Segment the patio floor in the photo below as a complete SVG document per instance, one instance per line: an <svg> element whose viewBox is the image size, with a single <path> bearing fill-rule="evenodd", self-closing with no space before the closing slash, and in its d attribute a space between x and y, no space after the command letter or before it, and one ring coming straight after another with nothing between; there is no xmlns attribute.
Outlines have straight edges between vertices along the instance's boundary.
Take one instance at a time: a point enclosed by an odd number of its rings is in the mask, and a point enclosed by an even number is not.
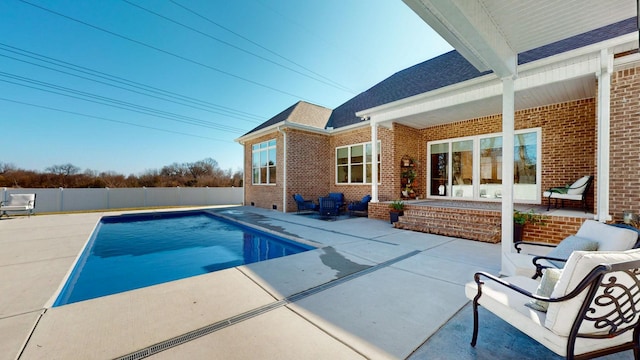
<svg viewBox="0 0 640 360"><path fill-rule="evenodd" d="M358 217L324 221L305 216L248 207L230 207L210 210L288 237L298 238L318 246L316 250L54 308L49 308L54 296L100 217L122 212L53 215L0 219L0 359L85 359L142 358L143 351L165 350L148 356L153 359L302 359L451 359L554 359L559 358L490 314L482 311L478 347L469 347L471 317L467 300L464 295L464 285L478 269L497 274L500 266L500 245L491 244L395 229L388 222ZM626 352L606 359L633 359L632 352Z"/></svg>

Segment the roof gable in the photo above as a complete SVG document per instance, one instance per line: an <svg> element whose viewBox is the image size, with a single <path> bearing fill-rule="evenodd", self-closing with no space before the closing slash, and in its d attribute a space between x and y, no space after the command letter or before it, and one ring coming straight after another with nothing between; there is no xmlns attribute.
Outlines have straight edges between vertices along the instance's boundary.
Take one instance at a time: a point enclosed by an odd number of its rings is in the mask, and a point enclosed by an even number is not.
<svg viewBox="0 0 640 360"><path fill-rule="evenodd" d="M303 101L298 101L298 102L246 133L243 136L253 133L273 125L286 121L321 129L324 129L330 114L332 110Z"/></svg>

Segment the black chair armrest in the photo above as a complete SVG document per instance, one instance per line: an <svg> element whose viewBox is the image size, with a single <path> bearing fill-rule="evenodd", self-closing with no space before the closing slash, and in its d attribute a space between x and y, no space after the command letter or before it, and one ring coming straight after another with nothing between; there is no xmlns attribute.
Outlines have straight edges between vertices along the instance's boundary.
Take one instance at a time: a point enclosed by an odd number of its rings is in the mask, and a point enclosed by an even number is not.
<svg viewBox="0 0 640 360"><path fill-rule="evenodd" d="M501 285L509 288L517 292L530 298L550 302L562 302L573 298L577 296L594 281L600 276L612 269L611 265L605 264L600 264L591 270L572 291L558 298L545 297L537 295L497 277L485 272L476 272L474 276L474 280L477 284L478 290L477 294L474 300L476 303L482 294L481 285L485 283L479 278L484 277Z"/></svg>
<svg viewBox="0 0 640 360"><path fill-rule="evenodd" d="M478 292L475 299L479 299L481 295L481 286L485 283L479 278L483 277L515 291L530 298L539 300L548 301L560 301L556 299L552 300L548 297L539 296L524 289L520 287L491 274L484 272L475 272L474 279L478 288Z"/></svg>
<svg viewBox="0 0 640 360"><path fill-rule="evenodd" d="M532 260L533 265L536 267L536 272L534 276L531 278L535 279L542 276L542 270L546 268L550 268L549 266L543 265L539 263L539 260L547 260L564 262L566 263L568 259L557 258L553 257L543 256L535 256Z"/></svg>
<svg viewBox="0 0 640 360"><path fill-rule="evenodd" d="M529 245L547 247L552 247L552 248L557 246L557 244L543 243L537 242L517 241L518 242L514 242L514 248L516 249L517 253L520 253L522 249L521 250L521 245Z"/></svg>

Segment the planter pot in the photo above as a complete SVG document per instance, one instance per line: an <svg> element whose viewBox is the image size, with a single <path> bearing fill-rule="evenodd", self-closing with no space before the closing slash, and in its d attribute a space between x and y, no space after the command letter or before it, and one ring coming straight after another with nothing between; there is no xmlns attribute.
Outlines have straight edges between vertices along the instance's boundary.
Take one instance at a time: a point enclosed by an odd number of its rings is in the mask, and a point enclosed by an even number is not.
<svg viewBox="0 0 640 360"><path fill-rule="evenodd" d="M524 228L524 226L525 225L521 224L514 223L513 236L513 241L515 242L522 241L522 237Z"/></svg>
<svg viewBox="0 0 640 360"><path fill-rule="evenodd" d="M402 216L403 214L403 212L401 210L400 212L396 211L391 211L389 212L390 218L390 223L392 224L399 221L399 216Z"/></svg>

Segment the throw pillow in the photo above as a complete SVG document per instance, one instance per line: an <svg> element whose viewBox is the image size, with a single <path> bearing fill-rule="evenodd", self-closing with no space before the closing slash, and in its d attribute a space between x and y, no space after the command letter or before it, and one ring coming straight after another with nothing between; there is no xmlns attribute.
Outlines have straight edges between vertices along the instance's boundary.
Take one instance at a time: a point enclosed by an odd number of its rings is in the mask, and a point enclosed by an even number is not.
<svg viewBox="0 0 640 360"><path fill-rule="evenodd" d="M550 252L545 256L563 259L568 259L571 254L575 251L594 251L598 250L599 243L597 241L572 235L568 237L563 240ZM552 264L558 268L563 268L565 263L559 261L547 260Z"/></svg>
<svg viewBox="0 0 640 360"><path fill-rule="evenodd" d="M545 270L542 277L539 285L536 290L535 295L547 297L550 297L560 277L562 270L549 268ZM524 305L538 311L547 312L549 302L535 299L533 299Z"/></svg>

